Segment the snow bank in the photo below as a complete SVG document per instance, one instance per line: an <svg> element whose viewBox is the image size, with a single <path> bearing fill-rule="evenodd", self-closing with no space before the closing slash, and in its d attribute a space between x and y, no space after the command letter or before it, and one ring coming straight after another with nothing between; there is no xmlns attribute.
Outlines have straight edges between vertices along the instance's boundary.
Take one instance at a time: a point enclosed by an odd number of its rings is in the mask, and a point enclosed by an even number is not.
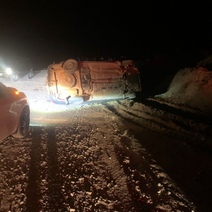
<svg viewBox="0 0 212 212"><path fill-rule="evenodd" d="M179 105L200 110L200 111L212 114L212 72L205 68L201 67L197 68L186 68L178 71L178 72L174 77L168 88L167 92L154 96L158 98L162 99L167 102Z"/></svg>

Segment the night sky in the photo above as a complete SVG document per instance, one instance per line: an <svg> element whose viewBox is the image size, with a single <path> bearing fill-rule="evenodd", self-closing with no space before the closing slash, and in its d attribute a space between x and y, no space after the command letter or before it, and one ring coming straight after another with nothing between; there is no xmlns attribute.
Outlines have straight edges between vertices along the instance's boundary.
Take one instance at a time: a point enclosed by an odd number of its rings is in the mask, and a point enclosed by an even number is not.
<svg viewBox="0 0 212 212"><path fill-rule="evenodd" d="M118 57L141 58L153 55L158 52L169 52L170 55L177 49L190 52L199 49L211 49L212 45L212 19L210 5L202 2L204 1L191 1L190 5L184 1L126 1L112 1L108 0L94 1L84 1L80 0L72 1L43 1L16 1L10 4L8 0L1 0L0 15L0 55L22 55L30 58L37 64L45 66L53 62L58 62L70 58L111 58Z"/></svg>

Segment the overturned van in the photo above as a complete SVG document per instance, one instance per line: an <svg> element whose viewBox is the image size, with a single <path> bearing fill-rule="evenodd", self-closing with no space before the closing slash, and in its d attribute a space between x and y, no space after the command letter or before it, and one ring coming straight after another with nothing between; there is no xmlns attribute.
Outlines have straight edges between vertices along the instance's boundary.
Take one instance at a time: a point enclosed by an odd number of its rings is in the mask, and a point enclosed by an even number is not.
<svg viewBox="0 0 212 212"><path fill-rule="evenodd" d="M138 69L132 60L116 61L78 61L74 59L68 59L68 60L55 64L56 63L49 65L47 69L46 84L48 94L48 98L54 103L59 104L71 104L77 102L81 102L101 100L135 98L137 92L141 92L142 89L140 81L140 74Z"/></svg>

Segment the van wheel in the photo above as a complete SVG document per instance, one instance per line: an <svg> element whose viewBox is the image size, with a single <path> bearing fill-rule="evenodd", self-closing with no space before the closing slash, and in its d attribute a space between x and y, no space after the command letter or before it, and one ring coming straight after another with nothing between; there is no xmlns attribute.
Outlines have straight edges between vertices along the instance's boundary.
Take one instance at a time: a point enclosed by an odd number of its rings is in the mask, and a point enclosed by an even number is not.
<svg viewBox="0 0 212 212"><path fill-rule="evenodd" d="M77 69L78 65L77 61L73 59L70 59L66 60L63 64L63 68L67 71L73 72Z"/></svg>

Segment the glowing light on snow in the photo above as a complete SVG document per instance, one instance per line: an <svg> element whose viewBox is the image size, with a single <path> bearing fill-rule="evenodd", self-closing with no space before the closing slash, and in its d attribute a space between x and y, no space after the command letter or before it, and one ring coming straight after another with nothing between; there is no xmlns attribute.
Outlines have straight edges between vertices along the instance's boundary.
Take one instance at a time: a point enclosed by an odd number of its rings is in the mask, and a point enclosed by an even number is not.
<svg viewBox="0 0 212 212"><path fill-rule="evenodd" d="M46 113L61 113L59 112L70 110L70 111L80 107L82 106L82 104L78 104L64 105L58 105L51 102L37 101L38 102L29 99L30 104L30 108L32 112L35 111L35 112Z"/></svg>

